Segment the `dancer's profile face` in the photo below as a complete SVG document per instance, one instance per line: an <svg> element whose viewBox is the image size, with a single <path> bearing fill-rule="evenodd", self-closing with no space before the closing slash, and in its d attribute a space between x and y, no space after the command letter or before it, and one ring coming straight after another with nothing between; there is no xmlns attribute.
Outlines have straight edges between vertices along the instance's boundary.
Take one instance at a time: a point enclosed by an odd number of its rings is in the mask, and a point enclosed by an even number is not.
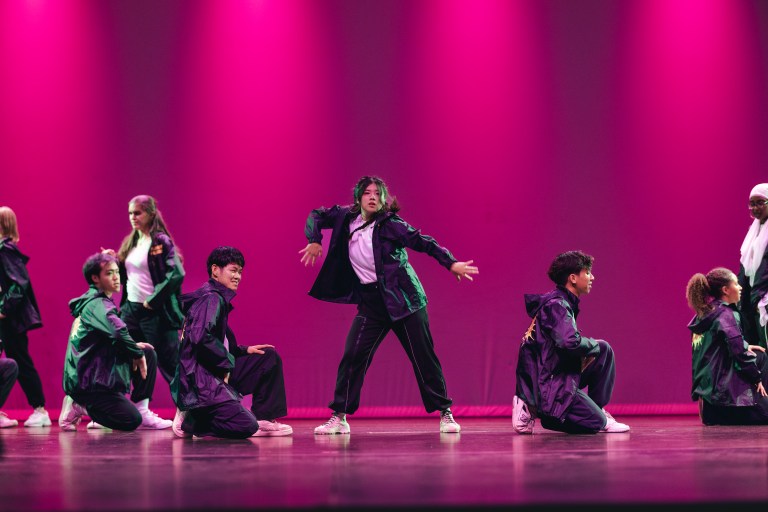
<svg viewBox="0 0 768 512"><path fill-rule="evenodd" d="M734 275L731 280L728 286L723 286L723 291L722 300L727 304L735 304L739 302L741 295L742 287L738 284L736 276Z"/></svg>
<svg viewBox="0 0 768 512"><path fill-rule="evenodd" d="M383 206L383 201L378 186L374 183L367 186L362 195L360 201L360 206L364 217L367 218L379 211Z"/></svg>
<svg viewBox="0 0 768 512"><path fill-rule="evenodd" d="M595 278L591 271L583 268L579 274L571 274L569 277L570 282L576 292L577 296L588 294L591 290L592 283Z"/></svg>
<svg viewBox="0 0 768 512"><path fill-rule="evenodd" d="M131 203L129 206L129 220L133 229L139 231L146 232L151 221L150 217L145 210L135 203Z"/></svg>
<svg viewBox="0 0 768 512"><path fill-rule="evenodd" d="M750 213L753 218L757 219L763 223L768 217L768 201L764 198L760 196L752 196L749 201L749 205Z"/></svg>

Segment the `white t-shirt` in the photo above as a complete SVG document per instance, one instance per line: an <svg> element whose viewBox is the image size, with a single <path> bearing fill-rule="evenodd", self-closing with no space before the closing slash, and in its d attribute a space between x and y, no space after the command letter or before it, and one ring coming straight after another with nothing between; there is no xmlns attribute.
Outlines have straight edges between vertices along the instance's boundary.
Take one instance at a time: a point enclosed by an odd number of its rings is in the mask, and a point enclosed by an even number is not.
<svg viewBox="0 0 768 512"><path fill-rule="evenodd" d="M142 237L135 247L129 251L125 261L127 276L126 292L128 301L143 304L146 300L154 291L154 285L152 281L148 266L148 254L150 249L151 241L151 237Z"/></svg>
<svg viewBox="0 0 768 512"><path fill-rule="evenodd" d="M355 232L349 241L349 253L350 261L354 270L362 284L366 284L373 283L377 281L372 242L374 223L371 223L363 229ZM360 214L349 225L350 233L365 223Z"/></svg>

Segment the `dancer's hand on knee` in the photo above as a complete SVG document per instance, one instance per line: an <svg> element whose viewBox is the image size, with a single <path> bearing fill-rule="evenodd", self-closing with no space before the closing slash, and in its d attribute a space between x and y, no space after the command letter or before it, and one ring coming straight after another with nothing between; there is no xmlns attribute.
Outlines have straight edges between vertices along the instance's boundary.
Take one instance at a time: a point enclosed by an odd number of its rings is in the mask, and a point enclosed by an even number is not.
<svg viewBox="0 0 768 512"><path fill-rule="evenodd" d="M263 354L265 353L263 349L266 348L274 348L274 345L266 344L256 344L258 345L254 345L248 346L247 351L248 354Z"/></svg>

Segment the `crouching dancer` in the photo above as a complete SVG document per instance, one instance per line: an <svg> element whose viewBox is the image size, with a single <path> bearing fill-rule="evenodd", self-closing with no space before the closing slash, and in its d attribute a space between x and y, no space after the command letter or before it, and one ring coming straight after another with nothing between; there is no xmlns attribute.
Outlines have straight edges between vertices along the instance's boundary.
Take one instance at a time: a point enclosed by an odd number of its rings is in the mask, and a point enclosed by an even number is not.
<svg viewBox="0 0 768 512"><path fill-rule="evenodd" d="M125 395L130 389L130 369L138 369L143 379L147 379L148 372L152 377L147 386L153 387L156 367L156 357L151 345L144 343L136 343L130 336L126 325L119 317L116 305L110 297L121 289L117 257L99 252L89 257L84 264L83 273L89 288L85 294L69 302L70 312L75 319L72 325L65 359L63 385L66 394L58 421L61 429L74 432L83 415L87 415L100 425L116 430L133 431L142 424L142 414Z"/></svg>
<svg viewBox="0 0 768 512"><path fill-rule="evenodd" d="M181 308L185 316L180 345L180 362L171 385L171 392L178 409L172 427L177 437L208 436L239 439L254 436L284 436L292 434L292 428L275 420L287 414L282 361L272 345L264 344L245 346L238 346L233 333L228 327L228 315L242 276L244 261L243 254L235 247L220 246L213 250L207 260L209 280L196 291L181 296ZM241 404L242 394L253 394L251 412Z"/></svg>
<svg viewBox="0 0 768 512"><path fill-rule="evenodd" d="M520 434L533 434L534 416L539 418L543 428L573 434L582 434L602 432L617 433L629 431L630 427L615 420L604 408L611 400L615 379L615 366L613 350L607 342L582 336L576 324L581 296L590 293L594 276L592 272L593 257L580 251L570 251L558 255L550 265L548 275L557 288L543 295L525 294L526 309L532 321L520 347L516 376L516 395L513 399L513 429Z"/></svg>

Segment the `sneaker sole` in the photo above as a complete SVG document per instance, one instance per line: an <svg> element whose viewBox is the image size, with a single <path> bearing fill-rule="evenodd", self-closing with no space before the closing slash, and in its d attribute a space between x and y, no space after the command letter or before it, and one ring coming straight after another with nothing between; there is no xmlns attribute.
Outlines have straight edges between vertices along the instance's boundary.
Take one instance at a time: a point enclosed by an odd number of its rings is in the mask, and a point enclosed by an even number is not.
<svg viewBox="0 0 768 512"><path fill-rule="evenodd" d="M279 431L262 431L260 428L257 432L252 435L252 437L280 437L292 435L293 431L292 430L288 431L287 430Z"/></svg>
<svg viewBox="0 0 768 512"><path fill-rule="evenodd" d="M315 431L314 434L317 435L346 435L350 434L350 431L327 432L319 432Z"/></svg>
<svg viewBox="0 0 768 512"><path fill-rule="evenodd" d="M151 426L143 425L143 424L138 427L137 426L137 430L165 430L169 428L172 428L172 425L164 426Z"/></svg>

